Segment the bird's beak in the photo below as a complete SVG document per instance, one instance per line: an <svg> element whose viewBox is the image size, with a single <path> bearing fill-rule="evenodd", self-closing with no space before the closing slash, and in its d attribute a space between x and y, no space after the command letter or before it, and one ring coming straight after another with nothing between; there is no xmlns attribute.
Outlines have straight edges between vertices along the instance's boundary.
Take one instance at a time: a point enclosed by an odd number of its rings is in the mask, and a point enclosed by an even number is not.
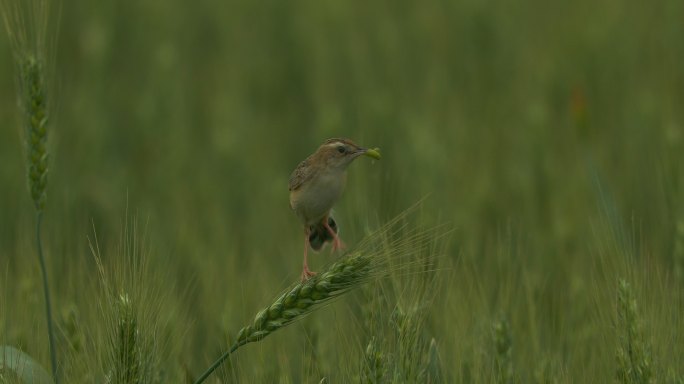
<svg viewBox="0 0 684 384"><path fill-rule="evenodd" d="M375 148L371 149L361 148L360 153L377 160L381 159L380 149L379 148Z"/></svg>

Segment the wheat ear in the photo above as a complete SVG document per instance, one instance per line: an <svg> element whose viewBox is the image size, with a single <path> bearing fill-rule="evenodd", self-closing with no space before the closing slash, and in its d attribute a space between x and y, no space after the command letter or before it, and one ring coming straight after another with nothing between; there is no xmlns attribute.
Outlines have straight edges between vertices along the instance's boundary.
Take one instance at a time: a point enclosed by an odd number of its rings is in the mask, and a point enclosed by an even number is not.
<svg viewBox="0 0 684 384"><path fill-rule="evenodd" d="M273 332L305 316L353 288L363 284L375 275L378 270L374 258L366 254L356 253L347 256L330 266L326 271L322 272L282 293L271 305L259 311L252 323L239 331L237 339L230 349L223 354L201 377L196 380L194 384L200 384L210 375L238 348L248 343L261 340Z"/></svg>
<svg viewBox="0 0 684 384"><path fill-rule="evenodd" d="M409 229L407 217L421 205L420 201L367 236L351 251L323 271L304 282L299 282L283 292L272 304L258 312L252 324L242 328L231 348L218 358L194 383L199 384L204 382L232 353L245 344L261 340L276 331L324 306L349 291L375 279L388 275L392 271L400 274L408 272L417 266L427 267L429 262L424 256L430 253L435 240L447 234L447 228L443 226Z"/></svg>

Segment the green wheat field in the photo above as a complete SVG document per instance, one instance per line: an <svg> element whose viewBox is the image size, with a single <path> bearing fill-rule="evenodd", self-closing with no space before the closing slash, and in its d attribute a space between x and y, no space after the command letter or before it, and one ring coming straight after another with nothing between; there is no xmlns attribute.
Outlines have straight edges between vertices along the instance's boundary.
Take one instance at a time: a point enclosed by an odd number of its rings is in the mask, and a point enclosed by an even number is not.
<svg viewBox="0 0 684 384"><path fill-rule="evenodd" d="M0 61L0 383L684 383L684 2L677 0L638 1L582 0L572 2L443 0L259 1L97 1L1 0ZM288 204L288 177L296 165L330 137L347 137L362 145L381 148L383 160L359 159L350 166L347 189L334 211L346 252L310 254L310 265L319 275L300 285L304 230ZM232 351L212 372L206 372L226 351ZM46 316L46 291L50 299L51 317ZM43 285L42 254L48 283Z"/></svg>

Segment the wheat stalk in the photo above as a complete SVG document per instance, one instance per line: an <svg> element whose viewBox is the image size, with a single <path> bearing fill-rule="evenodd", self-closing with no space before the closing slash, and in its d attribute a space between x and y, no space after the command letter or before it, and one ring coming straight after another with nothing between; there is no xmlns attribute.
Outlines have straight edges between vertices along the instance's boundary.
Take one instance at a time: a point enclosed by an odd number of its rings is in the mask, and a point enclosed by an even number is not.
<svg viewBox="0 0 684 384"><path fill-rule="evenodd" d="M367 384L377 384L382 383L386 373L385 355L380 349L377 342L373 336L368 344L363 357L361 374L360 378L360 382Z"/></svg>
<svg viewBox="0 0 684 384"><path fill-rule="evenodd" d="M166 342L166 338L159 334L159 327L162 323L162 307L169 311L163 292L158 291L152 281L164 280L148 270L149 252L145 239L145 232L139 230L136 216L130 219L127 212L120 240L116 247L114 257L103 257L96 233L90 241L91 252L98 270L102 297L99 304L107 332L104 348L97 348L106 352L99 368L104 368L104 382L123 384L152 383L160 381L159 352ZM106 260L112 260L111 264L104 265Z"/></svg>
<svg viewBox="0 0 684 384"><path fill-rule="evenodd" d="M378 274L378 266L371 254L353 253L333 264L326 270L314 276L309 280L297 284L280 295L272 304L258 312L253 322L239 331L237 339L231 348L220 357L195 383L200 384L219 367L235 350L248 343L259 341L272 333L305 316L353 288L362 284Z"/></svg>
<svg viewBox="0 0 684 384"><path fill-rule="evenodd" d="M655 381L653 373L653 363L650 345L645 338L642 330L637 307L637 302L630 285L627 281L620 279L618 282L617 303L618 327L620 332L619 337L620 341L616 355L617 362L616 381L621 383L632 384L630 383L643 384L647 384Z"/></svg>
<svg viewBox="0 0 684 384"><path fill-rule="evenodd" d="M114 383L131 384L141 382L141 369L138 320L134 308L128 295L122 292L119 296L117 302L117 319L116 330L110 341L112 346L112 359L115 363L112 372L112 379Z"/></svg>
<svg viewBox="0 0 684 384"><path fill-rule="evenodd" d="M378 230L365 238L358 246L323 271L304 282L299 282L279 295L273 303L259 311L251 324L242 328L231 348L218 358L194 383L199 384L203 382L234 352L243 345L261 340L276 331L304 317L351 290L373 280L387 275L391 272L403 273L416 265L427 265L426 260L420 258L424 250L429 250L432 243L446 232L443 227L407 230L406 216L418 207L418 203L386 224Z"/></svg>
<svg viewBox="0 0 684 384"><path fill-rule="evenodd" d="M494 358L497 383L511 383L514 381L514 377L512 357L512 350L513 344L511 328L510 324L506 317L502 315L499 319L495 320L492 325L493 338L495 349L495 354Z"/></svg>
<svg viewBox="0 0 684 384"><path fill-rule="evenodd" d="M47 196L48 156L47 148L48 100L47 95L45 61L49 56L46 42L50 4L47 0L38 0L22 2L10 2L6 0L0 0L0 9L13 50L18 68L20 104L22 109L24 132L27 150L27 163L29 191L36 211L36 240L39 263L41 271L45 303L49 343L49 349L54 380L58 384L59 382L49 287L41 238L41 224Z"/></svg>

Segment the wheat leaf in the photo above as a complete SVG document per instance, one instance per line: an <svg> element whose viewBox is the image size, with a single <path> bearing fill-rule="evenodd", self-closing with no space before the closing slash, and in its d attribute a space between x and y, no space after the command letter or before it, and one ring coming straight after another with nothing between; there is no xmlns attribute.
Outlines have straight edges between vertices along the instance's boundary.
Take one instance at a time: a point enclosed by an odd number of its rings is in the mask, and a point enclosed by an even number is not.
<svg viewBox="0 0 684 384"><path fill-rule="evenodd" d="M7 372L13 373L25 383L30 384L52 384L53 381L50 375L43 367L27 354L11 346L0 346L0 374Z"/></svg>

